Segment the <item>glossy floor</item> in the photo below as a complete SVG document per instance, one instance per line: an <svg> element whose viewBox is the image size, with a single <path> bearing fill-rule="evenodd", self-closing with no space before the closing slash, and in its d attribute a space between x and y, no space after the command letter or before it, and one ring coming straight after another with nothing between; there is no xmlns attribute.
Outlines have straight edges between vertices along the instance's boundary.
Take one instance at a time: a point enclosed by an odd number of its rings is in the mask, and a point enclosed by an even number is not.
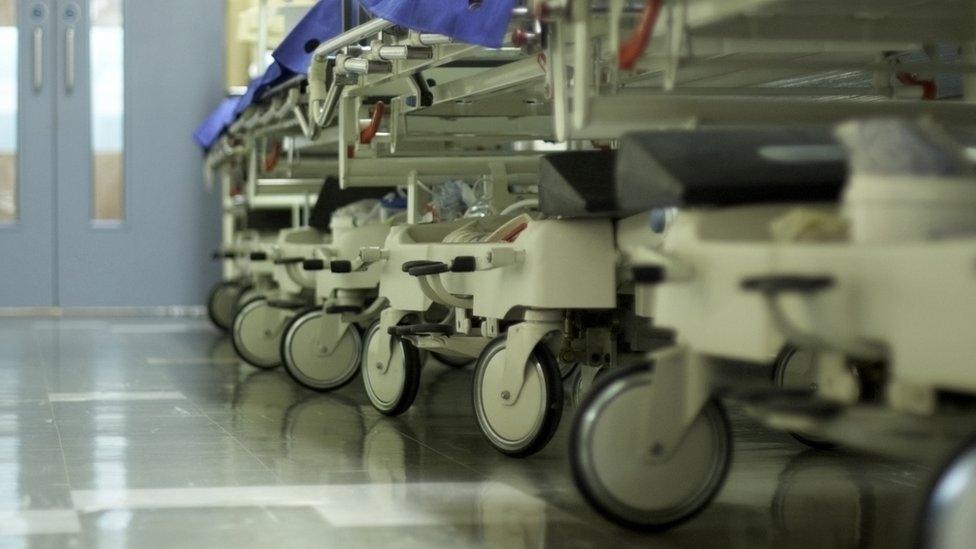
<svg viewBox="0 0 976 549"><path fill-rule="evenodd" d="M713 505L692 522L664 535L635 534L609 525L586 506L572 485L566 459L568 417L548 450L526 461L497 455L482 439L470 415L470 373L428 363L417 406L398 420L384 419L370 407L358 382L336 393L322 396L299 388L282 371L260 371L237 362L229 341L200 319L0 319L0 547L438 547L482 546L503 547L824 547L909 546L916 495L928 472L912 465L805 449L787 436L765 430L733 412L736 454L729 480Z"/></svg>

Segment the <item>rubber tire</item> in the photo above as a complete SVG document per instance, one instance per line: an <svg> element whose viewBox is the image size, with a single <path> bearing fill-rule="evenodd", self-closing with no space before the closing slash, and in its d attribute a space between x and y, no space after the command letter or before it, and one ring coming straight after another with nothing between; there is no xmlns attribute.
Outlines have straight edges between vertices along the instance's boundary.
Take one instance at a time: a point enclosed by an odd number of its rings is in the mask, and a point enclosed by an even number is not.
<svg viewBox="0 0 976 549"><path fill-rule="evenodd" d="M361 372L360 365L362 360L363 346L362 337L354 323L349 325L347 329L354 332L354 336L359 348L355 358L355 366L348 375L343 378L337 383L326 386L316 385L308 382L303 373L298 370L290 359L292 355L288 347L294 330L299 326L306 317L317 313L323 315L325 314L321 307L317 308L308 308L301 311L290 320L285 327L281 341L280 349L281 361L285 370L294 381L306 388L319 392L329 392L342 388L354 380L357 374ZM341 337L346 338L345 334Z"/></svg>
<svg viewBox="0 0 976 549"><path fill-rule="evenodd" d="M269 306L266 304L267 299L263 297L252 299L242 306L235 317L231 335L232 342L235 350L240 358L249 364L255 367L266 370L271 370L281 366L280 359L280 353L277 353L277 357L274 363L261 363L248 356L249 353L243 351L243 345L240 340L239 331L239 324L242 320L245 314L252 308L256 307L259 302L265 302L265 306Z"/></svg>
<svg viewBox="0 0 976 549"><path fill-rule="evenodd" d="M482 389L480 383L486 369L498 347L505 347L508 339L504 335L495 339L485 347L476 362L474 377L472 381L472 404L479 428L486 439L497 451L510 457L521 458L528 457L542 450L550 442L560 424L564 403L564 394L562 380L557 362L550 349L543 343L537 344L530 355L530 359L538 362L542 376L542 386L547 396L541 420L535 434L518 446L503 446L493 439L485 413L479 410Z"/></svg>
<svg viewBox="0 0 976 549"><path fill-rule="evenodd" d="M718 493L725 482L731 465L733 444L732 431L726 414L720 403L714 400L706 404L701 413L709 415L714 427L719 429L724 452L716 457L721 460L716 473L705 487L704 494L694 507L677 516L659 521L638 521L624 516L611 508L594 487L583 462L584 452L588 452L589 448L585 446L584 435L585 423L588 417L599 412L591 409L602 400L602 393L612 388L616 383L629 377L650 374L651 370L650 365L645 364L612 370L591 388L577 414L571 431L570 446L570 464L574 482L586 501L601 515L612 522L632 530L658 532L670 529L690 520L706 508Z"/></svg>
<svg viewBox="0 0 976 549"><path fill-rule="evenodd" d="M241 288L236 304L237 311L238 311L255 299L263 298L265 296L252 285L249 284Z"/></svg>
<svg viewBox="0 0 976 549"><path fill-rule="evenodd" d="M229 332L233 324L233 318L236 314L237 310L237 300L244 289L235 281L226 281L218 283L214 286L208 296L207 305L207 311L210 321L219 329L224 332ZM220 298L220 294L226 291L234 291L233 301L230 305L230 318L222 318L222 313L217 310L218 305L217 302Z"/></svg>
<svg viewBox="0 0 976 549"><path fill-rule="evenodd" d="M800 349L792 345L786 344L777 355L774 361L772 373L772 380L775 387L780 388L785 387L784 382L785 369L789 365L789 361ZM816 439L793 431L788 431L789 435L799 442L813 449L825 451L833 450L837 448L836 444L829 441Z"/></svg>
<svg viewBox="0 0 976 549"><path fill-rule="evenodd" d="M374 408L384 415L392 417L400 415L407 411L413 404L419 392L422 364L419 350L406 340L398 336L390 336L392 344L400 345L403 357L404 379L399 395L391 404L384 404L376 399L371 392L370 376L366 370L369 366L368 354L372 339L379 331L381 322L377 319L367 330L363 340L362 360L361 365L362 376L367 395Z"/></svg>
<svg viewBox="0 0 976 549"><path fill-rule="evenodd" d="M913 546L925 549L941 549L945 547L960 547L972 545L972 534L974 530L971 511L975 505L973 493L976 464L976 436L972 436L958 445L944 457L942 463L936 468L924 494L924 504L920 510L916 526L916 538ZM954 512L955 516L944 516ZM959 533L960 528L965 530Z"/></svg>

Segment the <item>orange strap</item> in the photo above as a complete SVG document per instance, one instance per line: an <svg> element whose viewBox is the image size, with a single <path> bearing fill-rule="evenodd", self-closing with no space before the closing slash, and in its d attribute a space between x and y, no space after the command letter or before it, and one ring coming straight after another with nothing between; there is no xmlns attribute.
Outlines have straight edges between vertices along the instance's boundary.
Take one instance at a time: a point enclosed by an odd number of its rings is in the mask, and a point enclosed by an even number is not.
<svg viewBox="0 0 976 549"><path fill-rule="evenodd" d="M632 70L647 47L660 14L662 6L662 0L647 0L639 25L632 37L626 42L621 45L618 55L618 67L623 70Z"/></svg>
<svg viewBox="0 0 976 549"><path fill-rule="evenodd" d="M378 133L386 108L385 102L378 101L374 106L370 123L367 127L362 130L360 134L360 143L369 145Z"/></svg>

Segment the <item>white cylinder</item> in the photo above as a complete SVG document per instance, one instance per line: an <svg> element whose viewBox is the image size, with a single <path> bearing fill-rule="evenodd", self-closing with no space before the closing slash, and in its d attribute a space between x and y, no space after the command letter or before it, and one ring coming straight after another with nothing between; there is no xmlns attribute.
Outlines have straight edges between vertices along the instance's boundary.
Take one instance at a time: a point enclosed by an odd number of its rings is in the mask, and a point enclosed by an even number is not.
<svg viewBox="0 0 976 549"><path fill-rule="evenodd" d="M850 224L851 240L862 243L876 243L926 240L976 234L976 179L965 177L951 177L904 175L861 175L853 175L848 182L843 201L844 216Z"/></svg>

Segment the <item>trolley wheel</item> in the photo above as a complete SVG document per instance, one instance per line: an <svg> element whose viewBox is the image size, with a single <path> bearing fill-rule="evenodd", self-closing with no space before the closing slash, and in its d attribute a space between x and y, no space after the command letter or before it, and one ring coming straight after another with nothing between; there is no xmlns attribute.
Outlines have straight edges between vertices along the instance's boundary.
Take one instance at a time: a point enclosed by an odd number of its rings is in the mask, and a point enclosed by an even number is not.
<svg viewBox="0 0 976 549"><path fill-rule="evenodd" d="M434 352L433 355L440 363L455 369L462 369L473 363L476 359L469 357L452 355Z"/></svg>
<svg viewBox="0 0 976 549"><path fill-rule="evenodd" d="M268 369L275 368L281 365L280 351L281 339L280 312L276 309L271 308L266 298L255 298L244 305L235 317L232 330L232 339L235 349L240 357L251 365L261 368Z"/></svg>
<svg viewBox="0 0 976 549"><path fill-rule="evenodd" d="M709 402L689 427L674 454L667 461L656 462L649 460L651 449L639 448L640 438L634 436L634 422L643 420L645 393L653 382L650 365L640 365L608 373L588 394L576 417L571 434L570 459L575 483L587 501L606 518L623 526L639 530L661 531L675 526L691 518L707 506L723 485L731 462L732 448L731 428L724 410L717 401Z"/></svg>
<svg viewBox="0 0 976 549"><path fill-rule="evenodd" d="M217 284L213 287L209 295L207 303L207 310L209 318L214 325L221 330L227 332L231 329L235 315L237 311L237 301L241 293L242 288L238 282L232 281L225 281Z"/></svg>
<svg viewBox="0 0 976 549"><path fill-rule="evenodd" d="M808 388L816 391L816 369L814 361L815 357L811 351L800 349L792 345L785 345L775 359L772 375L774 386L779 388L802 389ZM836 445L832 442L791 431L789 433L793 438L807 446L820 450L828 450L835 449Z"/></svg>
<svg viewBox="0 0 976 549"><path fill-rule="evenodd" d="M397 416L408 410L413 403L419 390L421 370L421 359L419 350L404 338L380 332L380 322L376 321L368 329L365 338L361 369L366 392L373 406L384 415ZM381 371L383 365L372 359L383 344L391 347L390 362L385 372Z"/></svg>
<svg viewBox="0 0 976 549"><path fill-rule="evenodd" d="M949 455L945 464L937 470L935 478L926 494L918 529L919 538L914 546L926 549L939 549L971 546L976 534L976 523L972 520L976 509L976 438L971 438Z"/></svg>
<svg viewBox="0 0 976 549"><path fill-rule="evenodd" d="M340 388L350 382L358 372L362 353L362 339L357 328L350 324L334 348L326 349L320 343L327 323L340 322L340 315L328 315L320 308L303 310L289 322L285 329L280 348L281 360L288 374L300 384L315 391L328 391Z"/></svg>
<svg viewBox="0 0 976 549"><path fill-rule="evenodd" d="M235 314L241 310L247 304L257 299L264 297L263 292L251 285L241 287L237 300L235 303Z"/></svg>
<svg viewBox="0 0 976 549"><path fill-rule="evenodd" d="M543 449L553 436L559 424L563 408L563 388L559 369L555 357L546 345L538 344L529 356L525 377L525 383L514 404L507 406L503 396L502 383L508 341L504 335L489 343L477 360L473 382L473 407L480 429L489 442L501 453L514 457L527 457Z"/></svg>
<svg viewBox="0 0 976 549"><path fill-rule="evenodd" d="M558 369L560 373L560 378L565 381L573 378L576 373L580 371L580 367L579 363L558 363Z"/></svg>
<svg viewBox="0 0 976 549"><path fill-rule="evenodd" d="M572 404L578 408L582 405L586 396L592 387L596 385L602 379L612 370L607 367L599 367L595 375L589 376L583 367L578 367L572 381Z"/></svg>

